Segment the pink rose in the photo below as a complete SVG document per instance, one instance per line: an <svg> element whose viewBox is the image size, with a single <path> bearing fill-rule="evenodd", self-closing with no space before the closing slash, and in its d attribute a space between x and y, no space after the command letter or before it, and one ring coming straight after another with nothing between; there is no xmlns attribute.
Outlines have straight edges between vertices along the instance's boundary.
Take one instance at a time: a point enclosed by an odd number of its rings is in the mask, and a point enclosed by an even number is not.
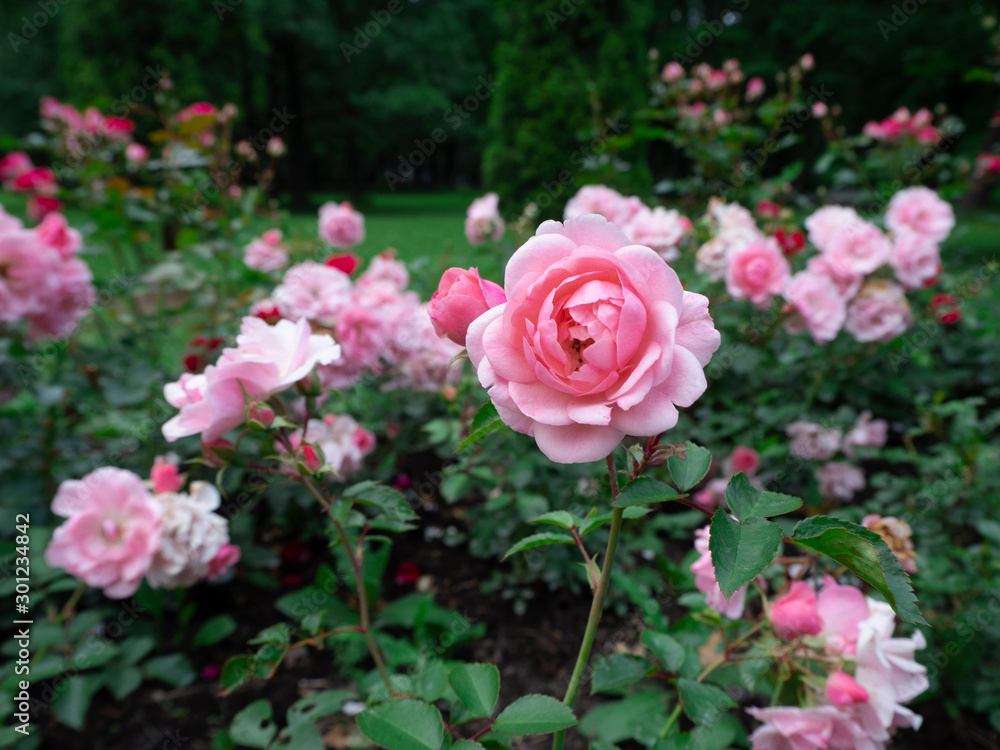
<svg viewBox="0 0 1000 750"><path fill-rule="evenodd" d="M895 272L898 280L906 287L912 289L925 288L934 284L942 271L939 247L933 240L926 236L907 231L899 234L895 237L890 264Z"/></svg>
<svg viewBox="0 0 1000 750"><path fill-rule="evenodd" d="M866 484L865 474L860 468L853 465L841 462L828 462L819 468L816 472L820 495L825 499L844 502L852 500L854 495L865 488Z"/></svg>
<svg viewBox="0 0 1000 750"><path fill-rule="evenodd" d="M177 117L178 121L183 123L196 118L205 117L210 117L215 118L218 114L218 110L213 104L206 102L196 102L183 109L178 112Z"/></svg>
<svg viewBox="0 0 1000 750"><path fill-rule="evenodd" d="M765 84L762 78L758 77L753 77L748 80L746 90L746 97L748 101L752 101L762 96L765 90Z"/></svg>
<svg viewBox="0 0 1000 750"><path fill-rule="evenodd" d="M826 651L832 654L855 654L859 633L859 624L869 616L869 606L860 590L852 586L840 585L831 576L825 576L823 588L818 597L818 610L823 622L823 633Z"/></svg>
<svg viewBox="0 0 1000 750"><path fill-rule="evenodd" d="M22 151L13 151L0 158L0 182L6 183L11 183L18 176L33 169L34 165L26 152Z"/></svg>
<svg viewBox="0 0 1000 750"><path fill-rule="evenodd" d="M806 268L807 272L825 277L833 283L839 295L845 303L855 296L860 288L864 279L863 275L854 272L835 263L827 256L820 254L809 259Z"/></svg>
<svg viewBox="0 0 1000 750"><path fill-rule="evenodd" d="M828 106L824 102L818 101L813 103L811 110L813 117L820 119L824 118L829 112Z"/></svg>
<svg viewBox="0 0 1000 750"><path fill-rule="evenodd" d="M209 569L207 577L209 580L213 580L221 576L239 561L241 557L241 549L236 545L229 543L225 543L219 549L208 565Z"/></svg>
<svg viewBox="0 0 1000 750"><path fill-rule="evenodd" d="M438 335L445 337L459 345L465 346L468 329L471 322L491 308L507 301L503 288L493 282L481 279L477 268L463 269L454 267L446 270L442 277L437 290L427 305L427 309Z"/></svg>
<svg viewBox="0 0 1000 750"><path fill-rule="evenodd" d="M277 241L267 241L275 239L275 235L271 234L267 237L255 238L245 247L243 261L249 268L265 272L273 272L288 264L288 254L286 248L280 244L280 230L277 235ZM278 230L268 230L273 232Z"/></svg>
<svg viewBox="0 0 1000 750"><path fill-rule="evenodd" d="M885 420L873 420L871 411L864 411L857 419L853 427L844 438L842 449L846 456L854 457L856 453L855 448L859 447L880 448L884 446L887 439L888 425Z"/></svg>
<svg viewBox="0 0 1000 750"><path fill-rule="evenodd" d="M753 750L878 750L880 746L872 744L868 732L856 723L850 715L834 706L823 705L804 708L789 706L762 708L749 707L746 712L764 723L750 735Z"/></svg>
<svg viewBox="0 0 1000 750"><path fill-rule="evenodd" d="M14 232L23 228L23 222L16 217L9 214L0 205L0 235Z"/></svg>
<svg viewBox="0 0 1000 750"><path fill-rule="evenodd" d="M821 252L825 251L833 235L845 226L849 226L861 221L860 217L853 208L835 205L821 207L811 214L804 222L810 242L818 248Z"/></svg>
<svg viewBox="0 0 1000 750"><path fill-rule="evenodd" d="M682 65L675 61L668 62L661 72L661 79L667 83L673 83L682 79L685 75L685 71Z"/></svg>
<svg viewBox="0 0 1000 750"><path fill-rule="evenodd" d="M902 288L892 282L882 279L874 279L867 282L848 306L845 328L858 342L888 342L903 334L913 322L911 310Z"/></svg>
<svg viewBox="0 0 1000 750"><path fill-rule="evenodd" d="M599 214L620 227L624 225L644 208L644 204L636 197L626 198L617 191L604 185L587 185L582 187L567 203L564 210L564 219L567 220L580 217L587 214Z"/></svg>
<svg viewBox="0 0 1000 750"><path fill-rule="evenodd" d="M105 595L114 598L124 598L134 593L152 563L160 538L161 513L139 477L129 471L104 466L81 479L63 482L52 504L52 512L67 519L54 533L45 553L45 559L50 566L64 568L68 573L90 585L104 589Z"/></svg>
<svg viewBox="0 0 1000 750"><path fill-rule="evenodd" d="M12 181L11 189L16 192L31 192L46 195L54 195L58 189L55 173L49 167L36 167L17 174Z"/></svg>
<svg viewBox="0 0 1000 750"><path fill-rule="evenodd" d="M154 460L154 464L151 470L151 480L154 493L177 492L181 487L183 483L183 479L180 474L178 465L166 459L162 456L157 456Z"/></svg>
<svg viewBox="0 0 1000 750"><path fill-rule="evenodd" d="M26 208L26 213L29 219L36 222L40 221L50 213L62 211L64 205L59 199L52 196L36 194L31 196L28 200Z"/></svg>
<svg viewBox="0 0 1000 750"><path fill-rule="evenodd" d="M273 294L273 300L282 315L292 320L304 318L314 321L325 327L333 327L338 317L351 302L351 281L348 275L342 271L323 264L308 261L289 268Z"/></svg>
<svg viewBox="0 0 1000 750"><path fill-rule="evenodd" d="M57 213L48 213L35 229L38 239L45 245L58 251L63 258L73 257L82 244L82 239L79 231L69 227L64 215Z"/></svg>
<svg viewBox="0 0 1000 750"><path fill-rule="evenodd" d="M792 305L817 344L825 343L834 340L846 320L846 305L834 282L825 276L805 271L793 275L784 291L784 296Z"/></svg>
<svg viewBox="0 0 1000 750"><path fill-rule="evenodd" d="M741 472L748 477L753 477L759 469L761 464L759 453L755 450L746 446L738 445L733 448L725 463L725 472L731 476Z"/></svg>
<svg viewBox="0 0 1000 750"><path fill-rule="evenodd" d="M683 291L676 274L651 249L629 243L627 236L601 216L587 216L564 223L548 221L509 260L504 277L507 302L490 309L470 325L466 341L470 358L502 419L515 430L532 435L547 457L562 464L595 461L609 454L625 435L657 435L677 424L677 406L690 406L708 387L703 369L720 343L703 296Z"/></svg>
<svg viewBox="0 0 1000 750"><path fill-rule="evenodd" d="M793 456L807 460L824 460L833 456L839 448L842 433L839 429L826 427L822 425L801 420L789 424L786 429L787 434L791 439L790 450Z"/></svg>
<svg viewBox="0 0 1000 750"><path fill-rule="evenodd" d="M854 680L851 676L840 670L835 670L828 676L825 690L828 700L834 705L840 707L849 707L856 703L867 702L869 697L867 691Z"/></svg>
<svg viewBox="0 0 1000 750"><path fill-rule="evenodd" d="M829 261L850 273L861 275L870 273L889 261L892 255L893 247L888 237L876 225L860 220L841 226L832 233L822 251Z"/></svg>
<svg viewBox="0 0 1000 750"><path fill-rule="evenodd" d="M346 201L342 203L328 202L323 204L319 210L319 236L326 244L341 249L349 249L361 243L365 236L364 218L362 214L353 209L352 205Z"/></svg>
<svg viewBox="0 0 1000 750"><path fill-rule="evenodd" d="M496 241L502 238L505 231L505 223L499 213L498 204L499 198L496 193L489 193L472 201L468 209L465 224L465 234L471 245L478 245L488 240Z"/></svg>
<svg viewBox="0 0 1000 750"><path fill-rule="evenodd" d="M773 295L781 293L790 275L790 265L777 242L770 237L752 242L730 253L727 258L726 281L727 292L735 299L749 298L760 309L770 304Z"/></svg>
<svg viewBox="0 0 1000 750"><path fill-rule="evenodd" d="M710 546L710 526L705 526L695 532L695 547L699 554L698 560L691 564L690 569L695 575L696 588L706 595L706 605L729 619L737 619L741 617L744 608L747 586L740 587L728 600L724 595L717 581L711 557Z"/></svg>
<svg viewBox="0 0 1000 750"><path fill-rule="evenodd" d="M934 242L940 243L946 239L955 225L954 212L950 204L940 198L934 190L920 185L897 192L890 201L886 213L886 226L894 233L912 232L926 237Z"/></svg>
<svg viewBox="0 0 1000 750"><path fill-rule="evenodd" d="M137 143L131 143L126 147L125 154L126 160L134 164L141 164L147 161L149 157L149 151L144 145Z"/></svg>
<svg viewBox="0 0 1000 750"><path fill-rule="evenodd" d="M659 206L652 209L643 207L622 229L633 243L649 247L655 251L666 261L674 261L680 257L678 246L685 234L691 228L690 221L674 210L669 210Z"/></svg>
<svg viewBox="0 0 1000 750"><path fill-rule="evenodd" d="M823 631L823 624L817 608L817 596L810 585L801 581L794 581L787 593L775 601L771 606L769 620L777 635L784 640L793 640L806 635L816 635Z"/></svg>

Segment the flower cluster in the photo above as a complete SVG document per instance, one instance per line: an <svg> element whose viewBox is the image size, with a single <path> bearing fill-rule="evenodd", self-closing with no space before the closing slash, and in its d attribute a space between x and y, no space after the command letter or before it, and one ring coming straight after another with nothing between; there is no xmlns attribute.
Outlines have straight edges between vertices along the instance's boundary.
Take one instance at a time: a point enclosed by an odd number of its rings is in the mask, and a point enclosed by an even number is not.
<svg viewBox="0 0 1000 750"><path fill-rule="evenodd" d="M254 238L244 249L244 262L249 268L265 272L271 272L279 270L288 264L288 250L282 243L282 232L278 229L271 229L264 232L260 238Z"/></svg>
<svg viewBox="0 0 1000 750"><path fill-rule="evenodd" d="M56 529L45 553L49 565L62 568L89 585L102 588L108 597L123 598L134 593L144 577L155 588L173 588L220 576L239 560L240 549L229 543L228 521L215 512L220 504L219 492L206 482L191 482L188 492L180 492L183 482L176 465L159 458L153 468L151 481L145 482L132 472L112 467L100 468L81 479L63 482L53 500L52 512L68 520Z"/></svg>
<svg viewBox="0 0 1000 750"><path fill-rule="evenodd" d="M328 414L319 419L310 419L303 428L292 432L289 438L291 448L303 457L303 462L308 465L314 455L321 466L326 465L335 472L338 478L345 479L360 469L364 458L374 450L376 441L374 434L363 427L348 414ZM287 449L281 447L281 453L287 453Z"/></svg>
<svg viewBox="0 0 1000 750"><path fill-rule="evenodd" d="M33 229L24 228L19 220L0 209L0 321L8 323L27 320L27 338L64 338L72 333L95 301L96 295L89 266L76 255L82 243L79 232L69 227L64 216L51 212Z"/></svg>
<svg viewBox="0 0 1000 750"><path fill-rule="evenodd" d="M888 426L885 420L873 419L871 412L865 411L857 419L850 431L845 435L837 428L804 421L799 421L789 424L785 431L791 439L790 451L793 456L804 460L825 462L816 472L820 495L827 500L844 502L849 501L866 486L865 474L861 468L847 462L829 461L840 450L847 456L853 458L858 457L858 449L876 449L884 446L887 439Z"/></svg>
<svg viewBox="0 0 1000 750"><path fill-rule="evenodd" d="M34 165L25 151L14 151L0 158L0 181L7 192L28 193L27 215L34 221L41 221L48 213L62 211L62 202L56 197L59 189L56 174L48 167Z"/></svg>
<svg viewBox="0 0 1000 750"><path fill-rule="evenodd" d="M863 126L862 134L880 142L893 142L911 139L918 143L931 145L939 142L942 136L941 132L933 123L933 114L925 107L912 114L907 107L900 107L890 116L880 121L869 121Z"/></svg>

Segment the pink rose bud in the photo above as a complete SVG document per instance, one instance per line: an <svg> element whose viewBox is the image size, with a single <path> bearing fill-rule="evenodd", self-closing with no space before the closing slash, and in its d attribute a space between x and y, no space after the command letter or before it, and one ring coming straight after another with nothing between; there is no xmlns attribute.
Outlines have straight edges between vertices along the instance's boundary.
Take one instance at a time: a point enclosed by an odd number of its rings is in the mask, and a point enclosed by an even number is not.
<svg viewBox="0 0 1000 750"><path fill-rule="evenodd" d="M488 310L507 301L504 289L494 282L481 279L476 268L464 269L453 267L444 272L438 288L426 307L438 336L448 339L464 347L469 326L473 321Z"/></svg>
<svg viewBox="0 0 1000 750"><path fill-rule="evenodd" d="M287 148L280 137L275 136L269 140L266 146L266 150L269 155L275 158L279 158L287 153Z"/></svg>
<svg viewBox="0 0 1000 750"><path fill-rule="evenodd" d="M227 571L239 561L241 556L241 551L239 547L230 543L225 543L219 549L209 564L208 580L216 579Z"/></svg>
<svg viewBox="0 0 1000 750"><path fill-rule="evenodd" d="M315 474L323 467L325 460L319 447L310 444L306 444L301 447L300 472L311 474Z"/></svg>
<svg viewBox="0 0 1000 750"><path fill-rule="evenodd" d="M361 258L353 253L344 253L342 254L335 254L328 257L324 262L326 266L337 269L350 276L361 266Z"/></svg>
<svg viewBox="0 0 1000 750"><path fill-rule="evenodd" d="M808 71L812 70L815 64L815 60L812 53L807 53L802 56L799 62L803 70Z"/></svg>
<svg viewBox="0 0 1000 750"><path fill-rule="evenodd" d="M269 428L273 423L275 416L274 412L270 408L263 404L253 403L248 408L247 422L251 425L263 429Z"/></svg>
<svg viewBox="0 0 1000 750"><path fill-rule="evenodd" d="M853 704L866 702L870 699L867 690L856 682L851 676L840 670L836 670L829 675L826 686L826 694L828 699L833 705L843 708L848 708Z"/></svg>
<svg viewBox="0 0 1000 750"><path fill-rule="evenodd" d="M732 451L726 461L725 465L727 474L732 475L742 472L748 477L754 476L759 469L761 464L760 457L757 451L746 446L738 445Z"/></svg>
<svg viewBox="0 0 1000 750"><path fill-rule="evenodd" d="M266 231L260 236L264 243L272 247L277 246L281 243L282 237L282 230L274 228Z"/></svg>
<svg viewBox="0 0 1000 750"><path fill-rule="evenodd" d="M765 92L765 84L762 78L758 77L753 77L747 82L746 93L746 98L751 101L752 101L760 97Z"/></svg>
<svg viewBox="0 0 1000 750"><path fill-rule="evenodd" d="M823 631L823 622L818 611L816 594L806 582L797 581L792 583L789 591L773 603L770 613L770 622L777 635L786 640L792 640L805 635L816 635Z"/></svg>
<svg viewBox="0 0 1000 750"><path fill-rule="evenodd" d="M137 143L131 143L126 147L125 154L126 160L137 165L144 162L149 158L149 151L144 145Z"/></svg>
<svg viewBox="0 0 1000 750"><path fill-rule="evenodd" d="M446 383L442 388L441 395L448 401L453 401L457 398L458 392L456 388L452 385Z"/></svg>
<svg viewBox="0 0 1000 750"><path fill-rule="evenodd" d="M151 478L153 486L153 490L155 494L172 492L176 492L181 488L183 481L179 471L177 464L168 461L162 456L156 456L151 472Z"/></svg>

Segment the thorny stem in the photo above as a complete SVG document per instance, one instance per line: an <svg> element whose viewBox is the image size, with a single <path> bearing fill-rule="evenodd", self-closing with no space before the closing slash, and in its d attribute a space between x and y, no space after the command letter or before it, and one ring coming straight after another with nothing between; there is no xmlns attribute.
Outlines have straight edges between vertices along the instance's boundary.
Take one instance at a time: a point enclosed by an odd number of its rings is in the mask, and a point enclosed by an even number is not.
<svg viewBox="0 0 1000 750"><path fill-rule="evenodd" d="M595 592L583 639L572 675L563 702L567 706L571 708L576 698L590 656L609 586L624 510L620 508L612 508L612 513L609 539L599 583ZM607 462L612 492L612 503L617 499L619 491L614 457L611 453L607 458ZM555 734L552 746L553 750L562 750L565 742L565 729Z"/></svg>

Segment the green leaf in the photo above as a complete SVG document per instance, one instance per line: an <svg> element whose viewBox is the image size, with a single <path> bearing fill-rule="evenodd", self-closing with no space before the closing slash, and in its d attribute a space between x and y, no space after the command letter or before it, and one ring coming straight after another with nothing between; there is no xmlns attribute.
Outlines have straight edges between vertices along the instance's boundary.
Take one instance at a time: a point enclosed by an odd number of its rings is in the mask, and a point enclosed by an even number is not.
<svg viewBox="0 0 1000 750"><path fill-rule="evenodd" d="M643 678L649 670L650 665L644 658L624 653L615 653L606 658L595 660L593 667L591 690L592 694L617 690L633 684Z"/></svg>
<svg viewBox="0 0 1000 750"><path fill-rule="evenodd" d="M492 401L487 401L478 411L473 420L471 427L469 436L462 441L455 452L460 451L478 441L491 432L501 427L503 424Z"/></svg>
<svg viewBox="0 0 1000 750"><path fill-rule="evenodd" d="M478 742L466 739L464 739L457 742L451 746L451 750L485 750L484 746Z"/></svg>
<svg viewBox="0 0 1000 750"><path fill-rule="evenodd" d="M225 662L222 668L220 678L220 687L224 696L250 680L254 670L253 658L248 655L233 656Z"/></svg>
<svg viewBox="0 0 1000 750"><path fill-rule="evenodd" d="M537 694L532 694L518 699L503 710L497 718L493 727L495 731L515 735L545 734L560 731L576 724L577 720L571 709L553 697Z"/></svg>
<svg viewBox="0 0 1000 750"><path fill-rule="evenodd" d="M727 709L738 705L724 691L717 687L681 678L678 682L678 689L684 712L695 724L711 724L719 719L720 715Z"/></svg>
<svg viewBox="0 0 1000 750"><path fill-rule="evenodd" d="M675 455L668 458L668 468L672 479L678 488L683 491L689 490L700 482L708 472L711 464L711 455L709 451L688 441L686 444L687 448L683 455Z"/></svg>
<svg viewBox="0 0 1000 750"><path fill-rule="evenodd" d="M405 497L398 491L385 485L367 480L351 486L344 491L342 497L363 504L375 507L384 513L389 519L403 522L417 519L417 515L410 506Z"/></svg>
<svg viewBox="0 0 1000 750"><path fill-rule="evenodd" d="M126 666L118 669L110 669L105 672L106 680L106 686L115 698L120 701L136 690L142 682L142 673L137 667L131 666Z"/></svg>
<svg viewBox="0 0 1000 750"><path fill-rule="evenodd" d="M235 715L229 731L231 738L235 743L255 748L267 748L277 731L277 727L273 719L272 707L269 701L265 699L260 699L250 704Z"/></svg>
<svg viewBox="0 0 1000 750"><path fill-rule="evenodd" d="M466 710L466 718L480 718L492 716L499 696L500 682L500 674L496 666L491 664L464 664L454 668L449 675L448 682Z"/></svg>
<svg viewBox="0 0 1000 750"><path fill-rule="evenodd" d="M847 568L878 590L903 620L915 624L927 624L920 612L909 579L892 550L878 534L861 526L838 519L821 516L816 516L802 521L795 527L790 542L824 554Z"/></svg>
<svg viewBox="0 0 1000 750"><path fill-rule="evenodd" d="M321 719L340 712L345 702L356 697L356 693L351 690L334 690L330 689L318 692L300 699L293 704L287 711L287 722L290 727L302 723L315 724Z"/></svg>
<svg viewBox="0 0 1000 750"><path fill-rule="evenodd" d="M566 511L559 510L546 513L531 520L530 523L537 523L555 525L566 529L570 529L576 525L573 516Z"/></svg>
<svg viewBox="0 0 1000 750"><path fill-rule="evenodd" d="M73 676L67 680L61 687L62 692L55 698L52 709L54 715L62 723L81 732L86 724L86 716L93 696L103 684L103 675L95 673Z"/></svg>
<svg viewBox="0 0 1000 750"><path fill-rule="evenodd" d="M161 680L176 688L184 687L192 683L196 678L196 673L187 658L181 653L153 658L145 663L145 673L148 678Z"/></svg>
<svg viewBox="0 0 1000 750"><path fill-rule="evenodd" d="M618 496L612 504L612 507L623 508L675 500L684 496L678 494L673 488L666 484L657 480L645 477L640 477L622 488Z"/></svg>
<svg viewBox="0 0 1000 750"><path fill-rule="evenodd" d="M291 626L286 623L278 623L262 630L253 638L248 641L249 644L256 645L269 644L281 646L289 644L291 639Z"/></svg>
<svg viewBox="0 0 1000 750"><path fill-rule="evenodd" d="M581 537L605 524L610 522L612 516L611 511L593 516L583 521L580 525L578 531ZM641 517L649 513L651 509L641 506L632 506L624 510L623 518L628 520Z"/></svg>
<svg viewBox="0 0 1000 750"><path fill-rule="evenodd" d="M763 491L753 487L744 473L740 472L730 479L725 491L725 495L728 506L733 515L741 522L750 517L767 517L779 515L798 509L802 504L801 499L780 493Z"/></svg>
<svg viewBox="0 0 1000 750"><path fill-rule="evenodd" d="M646 628L642 631L641 641L660 661L666 671L675 673L679 672L686 658L685 650L682 644L669 635Z"/></svg>
<svg viewBox="0 0 1000 750"><path fill-rule="evenodd" d="M214 644L220 642L236 630L237 625L235 619L229 615L220 615L207 621L198 631L195 635L192 642L193 646L205 646Z"/></svg>
<svg viewBox="0 0 1000 750"><path fill-rule="evenodd" d="M520 540L507 550L503 558L504 559L516 553L530 549L543 546L548 546L554 544L575 544L575 540L569 535L553 532L544 532L538 534L532 535Z"/></svg>
<svg viewBox="0 0 1000 750"><path fill-rule="evenodd" d="M577 731L593 740L592 749L596 750L598 743L613 747L628 740L640 740L644 737L657 737L667 721L665 692L644 692L619 700L602 703L588 711L581 721Z"/></svg>
<svg viewBox="0 0 1000 750"><path fill-rule="evenodd" d="M443 722L439 711L434 707L421 701L410 699L394 700L394 701L368 709L357 716L358 727L370 741L389 750L440 750L444 738Z"/></svg>
<svg viewBox="0 0 1000 750"><path fill-rule="evenodd" d="M710 550L716 578L724 595L728 598L737 590L758 575L773 561L783 537L782 530L777 524L758 517L750 517L743 523L732 519L726 510L718 509L712 519L710 537Z"/></svg>
<svg viewBox="0 0 1000 750"><path fill-rule="evenodd" d="M269 750L279 750L284 747L290 750L327 750L318 728L314 724L302 723L293 726L289 726L281 730L274 742L270 745Z"/></svg>

